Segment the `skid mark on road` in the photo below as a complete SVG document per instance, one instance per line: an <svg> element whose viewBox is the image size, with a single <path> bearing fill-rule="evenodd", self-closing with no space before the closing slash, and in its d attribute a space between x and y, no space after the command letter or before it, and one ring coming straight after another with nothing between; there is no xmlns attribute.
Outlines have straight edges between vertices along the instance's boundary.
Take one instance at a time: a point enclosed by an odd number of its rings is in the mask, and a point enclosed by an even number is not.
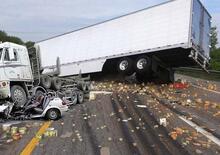
<svg viewBox="0 0 220 155"><path fill-rule="evenodd" d="M25 147L21 153L20 155L27 155L31 154L33 150L34 150L40 139L40 138L51 124L52 122L53 121L48 121L44 123L33 138L32 139Z"/></svg>

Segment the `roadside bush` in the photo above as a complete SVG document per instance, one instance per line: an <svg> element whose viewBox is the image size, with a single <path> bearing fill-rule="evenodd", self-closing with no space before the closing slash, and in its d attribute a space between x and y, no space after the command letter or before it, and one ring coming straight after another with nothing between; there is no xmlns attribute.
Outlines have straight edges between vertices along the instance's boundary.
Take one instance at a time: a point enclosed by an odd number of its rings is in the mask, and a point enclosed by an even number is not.
<svg viewBox="0 0 220 155"><path fill-rule="evenodd" d="M216 70L220 71L220 48L217 49L212 51L211 54L211 60L210 69L215 70Z"/></svg>

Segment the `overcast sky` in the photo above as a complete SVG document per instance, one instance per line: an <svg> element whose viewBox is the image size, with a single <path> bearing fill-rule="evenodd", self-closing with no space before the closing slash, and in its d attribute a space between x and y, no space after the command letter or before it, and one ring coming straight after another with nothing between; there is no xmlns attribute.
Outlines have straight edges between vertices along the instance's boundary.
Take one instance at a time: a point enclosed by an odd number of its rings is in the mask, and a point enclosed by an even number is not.
<svg viewBox="0 0 220 155"><path fill-rule="evenodd" d="M86 26L125 14L157 4L168 0L0 0L0 29L5 31L11 35L15 35L20 37L27 42L27 40L38 41L56 35ZM219 43L220 41L220 0L201 0L213 17L213 25L218 26L219 34Z"/></svg>

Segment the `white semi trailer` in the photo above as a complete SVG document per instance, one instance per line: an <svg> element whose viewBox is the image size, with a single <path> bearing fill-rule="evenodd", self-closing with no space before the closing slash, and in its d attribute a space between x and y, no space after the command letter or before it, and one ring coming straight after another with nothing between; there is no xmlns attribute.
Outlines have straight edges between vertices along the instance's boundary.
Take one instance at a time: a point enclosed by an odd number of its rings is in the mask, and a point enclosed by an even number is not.
<svg viewBox="0 0 220 155"><path fill-rule="evenodd" d="M116 18L77 30L37 42L36 46L40 54L41 68L43 73L47 73L56 68L56 60L58 56L61 61L60 76L66 76L75 75L79 73L87 74L105 71L117 71L124 74L129 75L136 73L137 78L142 79L147 79L158 75L162 80L172 81L173 77L172 67L176 67L193 66L199 64L205 71L210 59L209 55L210 51L210 38L211 16L199 0L173 0L161 4L138 11Z"/></svg>

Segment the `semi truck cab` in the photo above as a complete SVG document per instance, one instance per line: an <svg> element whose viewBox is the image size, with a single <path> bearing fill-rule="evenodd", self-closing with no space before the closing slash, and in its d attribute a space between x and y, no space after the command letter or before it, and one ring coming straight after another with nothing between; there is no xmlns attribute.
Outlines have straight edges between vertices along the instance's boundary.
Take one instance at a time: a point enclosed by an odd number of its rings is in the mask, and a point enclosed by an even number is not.
<svg viewBox="0 0 220 155"><path fill-rule="evenodd" d="M33 82L33 78L29 57L28 52L25 46L18 45L13 43L6 42L0 44L0 100L12 97L13 98L17 98L17 100L23 100L24 94L26 95L25 88L24 90L25 83L29 83ZM13 91L13 97L11 94Z"/></svg>
<svg viewBox="0 0 220 155"><path fill-rule="evenodd" d="M39 52L36 47L30 48L28 52L27 47L8 42L4 43L0 43L0 104L5 102L7 100L14 102L17 107L22 107L27 101L28 97L32 96L36 96L44 94L48 91L58 91L64 94L65 97L70 98L72 103L76 101L79 103L83 102L83 94L88 93L90 83L89 81L89 77L83 78L80 76L68 78L59 78L60 68L60 62L58 57L57 60L57 64L54 70L46 74L42 74L43 70L40 65L40 59L38 54ZM67 87L64 89L62 89L62 86Z"/></svg>

